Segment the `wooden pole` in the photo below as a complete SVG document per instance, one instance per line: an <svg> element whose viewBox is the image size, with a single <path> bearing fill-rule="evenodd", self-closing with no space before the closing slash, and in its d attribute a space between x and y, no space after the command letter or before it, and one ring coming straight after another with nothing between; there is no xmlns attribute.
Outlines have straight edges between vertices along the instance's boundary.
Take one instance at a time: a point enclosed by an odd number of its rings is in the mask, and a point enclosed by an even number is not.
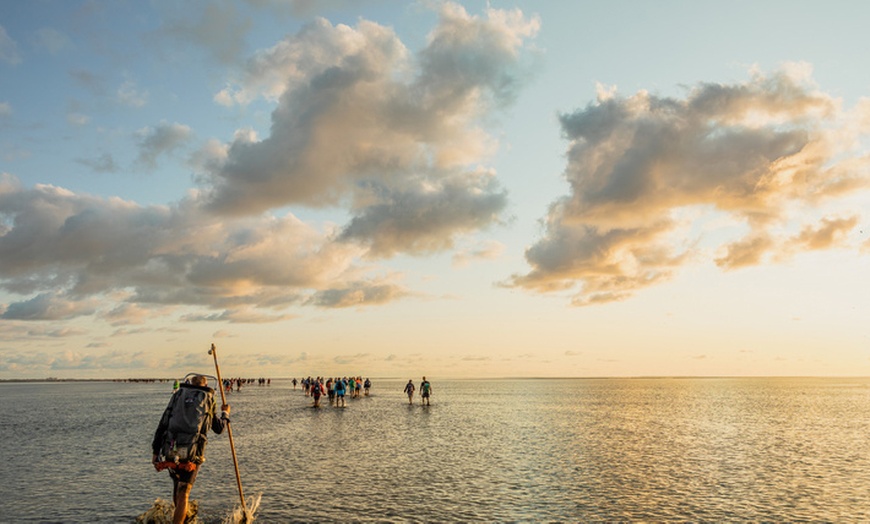
<svg viewBox="0 0 870 524"><path fill-rule="evenodd" d="M240 499L244 514L244 522L248 522L249 515L242 487L240 476L238 463L234 444L230 421L227 419L227 428L234 466L237 483ZM222 380L218 363L216 348L212 343L209 352L213 357L215 365L219 389L221 394L222 404L227 404Z"/></svg>

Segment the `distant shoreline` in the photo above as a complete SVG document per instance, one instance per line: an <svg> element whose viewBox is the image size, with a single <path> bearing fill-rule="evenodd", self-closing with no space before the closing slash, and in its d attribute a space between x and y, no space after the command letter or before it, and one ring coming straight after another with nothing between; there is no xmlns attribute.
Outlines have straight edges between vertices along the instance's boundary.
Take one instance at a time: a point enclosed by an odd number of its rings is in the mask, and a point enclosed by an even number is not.
<svg viewBox="0 0 870 524"><path fill-rule="evenodd" d="M701 380L734 379L766 379L770 380L781 379L869 379L867 375L833 375L825 376L801 375L763 376L759 375L733 376L671 376L654 376L564 377L515 377L455 378L445 377L437 380L452 381L470 380L475 381L526 380L532 381L537 380ZM49 377L45 378L24 378L0 379L0 383L54 383L77 382L113 382L136 383L157 383L172 382L180 379L176 377L126 378L64 378ZM372 380L405 380L401 377L372 377ZM291 381L294 377L279 377L269 379L275 381Z"/></svg>
<svg viewBox="0 0 870 524"><path fill-rule="evenodd" d="M43 383L66 382L140 382L144 383L163 382L170 382L178 379L175 378L61 378L49 377L47 378L15 379L0 379L0 383Z"/></svg>

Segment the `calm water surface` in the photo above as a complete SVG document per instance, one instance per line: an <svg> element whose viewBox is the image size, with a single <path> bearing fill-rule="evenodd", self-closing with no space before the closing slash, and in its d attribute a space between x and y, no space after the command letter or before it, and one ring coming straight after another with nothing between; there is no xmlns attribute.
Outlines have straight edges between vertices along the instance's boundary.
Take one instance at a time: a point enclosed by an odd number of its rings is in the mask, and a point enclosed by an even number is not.
<svg viewBox="0 0 870 524"><path fill-rule="evenodd" d="M257 522L437 522L470 521L501 522L617 520L640 521L869 521L870 513L870 379L614 379L433 381L432 407L409 406L401 391L406 380L375 380L371 397L348 401L347 408L310 408L311 401L287 381L273 381L269 388L252 385L231 394L233 430L246 495L263 494ZM171 392L168 384L107 383L0 383L0 452L8 477L0 486L0 522L132 523L157 498L170 499L171 480L150 466L150 439ZM193 491L205 523L221 522L239 499L226 434L210 438L206 460Z"/></svg>

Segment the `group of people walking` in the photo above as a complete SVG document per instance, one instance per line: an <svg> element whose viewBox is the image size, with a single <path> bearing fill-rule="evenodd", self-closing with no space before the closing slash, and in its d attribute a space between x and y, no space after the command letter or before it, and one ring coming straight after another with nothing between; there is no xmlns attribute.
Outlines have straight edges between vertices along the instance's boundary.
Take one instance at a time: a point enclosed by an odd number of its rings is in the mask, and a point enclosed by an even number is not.
<svg viewBox="0 0 870 524"><path fill-rule="evenodd" d="M250 378L240 378L224 378L222 382L222 386L225 392L228 393L232 392L234 387L236 391L240 391L243 385L252 384L256 382L259 386L271 386L271 378L260 378L256 379Z"/></svg>
<svg viewBox="0 0 870 524"><path fill-rule="evenodd" d="M364 380L360 377L345 377L339 378L307 377L301 381L304 394L313 398L313 407L320 407L321 396L327 395L330 405L337 407L346 407L346 397L359 398L361 394L368 397L372 383L368 377ZM295 389L298 382L294 377L293 384Z"/></svg>
<svg viewBox="0 0 870 524"><path fill-rule="evenodd" d="M430 398L432 391L431 385L424 375L420 384L421 405L430 405ZM415 385L410 378L404 389L405 394L408 396L409 404L413 404L413 399L416 389Z"/></svg>
<svg viewBox="0 0 870 524"><path fill-rule="evenodd" d="M313 407L320 407L322 397L326 395L330 405L337 407L346 407L346 398L358 398L362 395L369 396L372 383L369 378L355 377L332 378L314 377L310 376L299 381L295 378L291 379L294 389L300 384L305 395L313 398ZM430 398L432 394L432 384L423 376L418 388L410 378L403 391L408 397L409 404L413 404L415 394L419 391L421 405L430 405Z"/></svg>

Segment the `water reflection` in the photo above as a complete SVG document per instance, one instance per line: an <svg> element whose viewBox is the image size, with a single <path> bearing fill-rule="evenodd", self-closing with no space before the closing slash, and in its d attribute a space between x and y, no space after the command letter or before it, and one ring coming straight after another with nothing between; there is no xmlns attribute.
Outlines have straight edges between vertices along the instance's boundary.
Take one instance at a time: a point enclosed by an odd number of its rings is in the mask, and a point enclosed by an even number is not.
<svg viewBox="0 0 870 524"><path fill-rule="evenodd" d="M432 406L408 405L402 389L406 380L376 381L370 397L348 400L348 408L310 408L311 400L283 380L230 395L236 444L246 494L262 493L261 522L362 521L403 521L774 520L868 520L870 486L867 435L870 424L870 379L610 379L586 380L433 381ZM14 522L128 522L158 497L167 497L171 483L149 466L151 431L168 399L168 385L107 384L2 385L1 417L14 423L0 425L0 452L18 479L0 486L0 516ZM227 439L218 436L210 441L206 463L193 490L207 522L218 522L237 500Z"/></svg>

